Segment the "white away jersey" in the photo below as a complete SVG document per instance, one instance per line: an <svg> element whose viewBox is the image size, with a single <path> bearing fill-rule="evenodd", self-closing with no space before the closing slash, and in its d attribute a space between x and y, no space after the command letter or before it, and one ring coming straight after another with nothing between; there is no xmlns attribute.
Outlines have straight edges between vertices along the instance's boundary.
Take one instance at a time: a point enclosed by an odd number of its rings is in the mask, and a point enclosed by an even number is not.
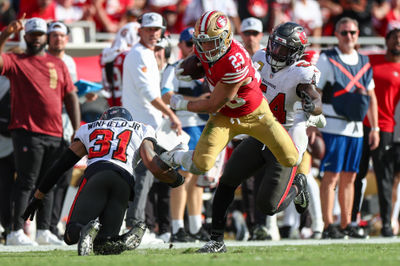
<svg viewBox="0 0 400 266"><path fill-rule="evenodd" d="M98 161L109 161L121 167L132 174L134 168L140 160L139 148L144 138L151 138L155 139L155 130L150 126L134 121L114 120L98 120L84 125L80 127L75 136L75 139L79 139L85 146L88 154L88 166Z"/></svg>
<svg viewBox="0 0 400 266"><path fill-rule="evenodd" d="M296 89L299 84L315 84L319 81L320 75L320 71L315 66L308 62L301 60L275 73L272 70L270 64L267 63L266 58L266 50L262 49L255 53L252 59L261 75L262 81L261 87L264 95L267 99L272 112L280 123L287 129L292 126L294 117L293 104L297 101L301 100L296 93Z"/></svg>

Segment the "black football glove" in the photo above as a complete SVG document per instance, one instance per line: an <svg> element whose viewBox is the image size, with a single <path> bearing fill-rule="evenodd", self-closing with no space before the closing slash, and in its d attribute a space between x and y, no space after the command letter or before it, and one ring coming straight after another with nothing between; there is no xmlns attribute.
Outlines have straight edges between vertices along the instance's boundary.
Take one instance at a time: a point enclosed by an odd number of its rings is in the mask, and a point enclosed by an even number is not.
<svg viewBox="0 0 400 266"><path fill-rule="evenodd" d="M301 91L302 105L304 111L310 113L314 111L315 107L314 103L313 103L312 99L308 94L303 91Z"/></svg>
<svg viewBox="0 0 400 266"><path fill-rule="evenodd" d="M34 217L36 211L40 209L41 208L43 204L41 199L38 199L34 197L32 197L29 203L29 204L24 212L21 217L26 221L28 218L32 221Z"/></svg>

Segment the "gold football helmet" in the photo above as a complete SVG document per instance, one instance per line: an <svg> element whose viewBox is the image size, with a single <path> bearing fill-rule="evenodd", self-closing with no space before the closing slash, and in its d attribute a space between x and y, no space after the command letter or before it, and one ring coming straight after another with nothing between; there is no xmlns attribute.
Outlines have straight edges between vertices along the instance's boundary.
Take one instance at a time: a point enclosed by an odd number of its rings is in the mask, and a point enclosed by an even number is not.
<svg viewBox="0 0 400 266"><path fill-rule="evenodd" d="M208 63L214 62L224 55L230 46L232 41L233 36L229 19L226 15L221 12L217 11L208 11L201 16L197 21L195 26L195 30L193 36L193 40L195 44L201 60Z"/></svg>

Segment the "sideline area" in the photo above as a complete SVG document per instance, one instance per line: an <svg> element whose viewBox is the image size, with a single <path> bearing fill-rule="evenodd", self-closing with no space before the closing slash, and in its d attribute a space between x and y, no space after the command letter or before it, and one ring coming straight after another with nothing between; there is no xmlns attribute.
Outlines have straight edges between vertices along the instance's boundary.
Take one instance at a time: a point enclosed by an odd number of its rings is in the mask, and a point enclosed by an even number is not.
<svg viewBox="0 0 400 266"><path fill-rule="evenodd" d="M359 239L325 240L291 240L269 241L225 241L227 247L238 247L242 246L246 247L255 246L288 246L311 245L322 245L339 244L343 245L350 244L383 244L400 243L400 238L371 237L370 239ZM67 246L48 245L36 246L10 246L0 245L0 253L21 252L41 251L64 250L77 250L77 245ZM137 249L176 249L199 248L204 245L204 242L199 242L197 243L172 243L156 244L140 245Z"/></svg>

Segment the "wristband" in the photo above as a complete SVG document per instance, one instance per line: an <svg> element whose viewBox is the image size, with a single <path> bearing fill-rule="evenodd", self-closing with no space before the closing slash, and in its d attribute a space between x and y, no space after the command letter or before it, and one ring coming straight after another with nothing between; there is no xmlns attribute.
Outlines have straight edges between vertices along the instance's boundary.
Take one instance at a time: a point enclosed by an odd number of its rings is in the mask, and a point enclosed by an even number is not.
<svg viewBox="0 0 400 266"><path fill-rule="evenodd" d="M380 128L378 127L373 127L372 126L371 131L374 131L379 132L380 130Z"/></svg>
<svg viewBox="0 0 400 266"><path fill-rule="evenodd" d="M180 106L180 110L187 110L187 105L188 107L189 100L182 100L179 106Z"/></svg>

